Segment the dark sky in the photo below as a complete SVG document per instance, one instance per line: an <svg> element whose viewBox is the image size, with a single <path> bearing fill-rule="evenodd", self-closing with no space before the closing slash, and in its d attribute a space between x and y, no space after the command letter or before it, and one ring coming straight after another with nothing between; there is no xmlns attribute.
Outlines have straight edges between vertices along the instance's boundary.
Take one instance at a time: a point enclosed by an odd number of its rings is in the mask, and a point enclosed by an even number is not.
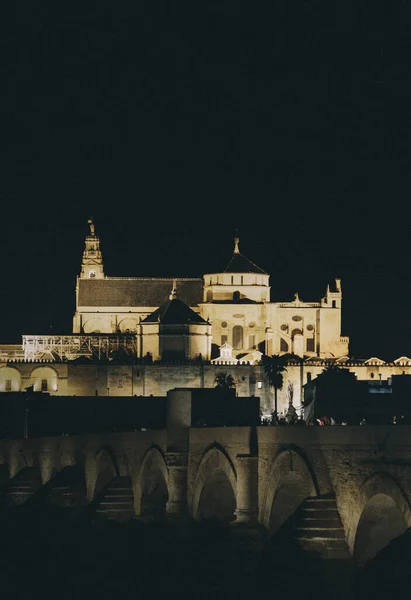
<svg viewBox="0 0 411 600"><path fill-rule="evenodd" d="M264 2L137 2L96 3L96 7L72 4L64 9L19 2L13 20L1 22L3 69L0 154L1 234L0 341L20 341L22 333L70 332L74 307L74 290L90 214L101 237L106 274L114 276L196 276L224 268L231 256L237 229L242 253L271 274L272 300L291 300L297 290L303 300L317 301L335 277L343 278L343 334L351 336L351 355L392 359L411 352L409 217L411 139L410 20L405 0L386 7L373 3L287 0Z"/></svg>

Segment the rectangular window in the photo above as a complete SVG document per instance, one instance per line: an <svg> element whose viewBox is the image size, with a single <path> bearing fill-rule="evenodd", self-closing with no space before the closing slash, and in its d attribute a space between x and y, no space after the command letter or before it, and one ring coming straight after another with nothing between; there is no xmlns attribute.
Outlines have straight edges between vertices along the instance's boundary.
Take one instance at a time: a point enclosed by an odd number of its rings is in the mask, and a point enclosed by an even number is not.
<svg viewBox="0 0 411 600"><path fill-rule="evenodd" d="M310 352L314 352L314 338L307 338L306 343L306 350Z"/></svg>
<svg viewBox="0 0 411 600"><path fill-rule="evenodd" d="M41 382L41 391L45 392L46 391L48 390L48 384L47 379L42 379Z"/></svg>
<svg viewBox="0 0 411 600"><path fill-rule="evenodd" d="M255 335L250 335L249 338L249 348L255 348Z"/></svg>
<svg viewBox="0 0 411 600"><path fill-rule="evenodd" d="M10 392L12 389L12 381L10 379L6 379L5 382L5 390L6 392Z"/></svg>
<svg viewBox="0 0 411 600"><path fill-rule="evenodd" d="M222 335L221 338L221 345L223 345L227 342L228 336L226 335Z"/></svg>
<svg viewBox="0 0 411 600"><path fill-rule="evenodd" d="M307 372L306 374L307 378L307 383L311 382L312 377L311 372Z"/></svg>
<svg viewBox="0 0 411 600"><path fill-rule="evenodd" d="M262 388L262 381L258 381L257 384L257 388L260 389Z"/></svg>

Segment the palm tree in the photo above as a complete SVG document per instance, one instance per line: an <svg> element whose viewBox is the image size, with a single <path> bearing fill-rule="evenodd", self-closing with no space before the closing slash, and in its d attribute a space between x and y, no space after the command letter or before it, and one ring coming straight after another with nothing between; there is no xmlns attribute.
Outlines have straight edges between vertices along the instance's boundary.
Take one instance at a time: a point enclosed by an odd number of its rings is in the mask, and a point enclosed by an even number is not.
<svg viewBox="0 0 411 600"><path fill-rule="evenodd" d="M286 366L286 358L282 355L275 354L271 356L263 355L261 361L263 365L265 374L270 385L270 386L274 388L274 422L277 418L278 412L278 405L277 400L278 390L282 389L283 385L283 372L287 371Z"/></svg>
<svg viewBox="0 0 411 600"><path fill-rule="evenodd" d="M226 389L233 388L236 386L234 379L231 374L223 373L218 373L215 378L216 388L222 388Z"/></svg>

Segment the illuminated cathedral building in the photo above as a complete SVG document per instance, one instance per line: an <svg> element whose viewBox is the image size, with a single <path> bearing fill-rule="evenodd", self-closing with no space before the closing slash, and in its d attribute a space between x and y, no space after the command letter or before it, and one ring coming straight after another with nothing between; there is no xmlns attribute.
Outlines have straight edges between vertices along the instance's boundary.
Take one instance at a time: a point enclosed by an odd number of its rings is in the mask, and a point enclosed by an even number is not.
<svg viewBox="0 0 411 600"><path fill-rule="evenodd" d="M349 358L349 339L341 334L342 292L341 280L336 278L319 301L302 301L296 292L291 302L272 302L270 296L270 275L240 252L239 238L235 238L233 253L219 272L207 273L198 278L114 277L105 274L100 242L93 221L89 220L89 227L76 286L76 304L72 332L61 336L23 335L21 348L0 346L0 391L20 391L32 385L37 390L63 395L166 395L168 390L177 387L214 387L216 374L223 372L231 374L236 382L237 394L241 396L259 395L264 412L271 413L273 393L265 377L260 361L263 355L286 354L288 362L283 389L279 393L279 409L285 411L292 391L294 405L301 405L302 386L320 373L329 360L355 371L358 379L386 380L394 374L411 373L411 360L406 357L387 363L375 357L356 361ZM133 360L117 360L120 351ZM94 361L81 360L95 357Z"/></svg>
<svg viewBox="0 0 411 600"><path fill-rule="evenodd" d="M233 255L220 272L204 274L201 278L172 278L109 277L105 275L99 237L96 235L93 223L89 221L90 233L86 238L81 269L76 288L76 309L73 325L73 333L81 334L104 333L108 334L131 333L137 336L137 356L150 352L155 360L174 357L194 359L200 356L205 359L215 358L216 349L227 345L232 347L233 357L238 360L249 360L249 355L286 353L327 358L348 355L348 337L341 337L341 315L342 293L340 279L336 279L332 289L328 286L324 297L318 302L302 302L296 293L292 302L270 302L270 275L239 252L239 238L235 238ZM176 300L181 311L183 304L189 307L181 318L186 326L184 330L170 331L170 311L178 311L174 304Z"/></svg>

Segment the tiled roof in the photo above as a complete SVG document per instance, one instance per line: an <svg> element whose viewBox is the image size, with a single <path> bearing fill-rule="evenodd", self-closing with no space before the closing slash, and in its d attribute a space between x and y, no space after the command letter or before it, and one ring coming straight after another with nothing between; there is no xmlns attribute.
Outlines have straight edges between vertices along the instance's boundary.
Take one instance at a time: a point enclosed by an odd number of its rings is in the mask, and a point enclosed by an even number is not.
<svg viewBox="0 0 411 600"><path fill-rule="evenodd" d="M180 325L190 323L195 323L206 324L207 322L199 315L183 302L177 298L174 298L165 303L140 322L143 323L158 322L159 320L162 324L175 325Z"/></svg>
<svg viewBox="0 0 411 600"><path fill-rule="evenodd" d="M78 307L91 306L105 306L109 307L126 306L147 306L151 307L160 306L167 301L174 286L178 297L189 306L197 306L202 300L202 278L187 279L159 278L106 278L104 279L79 279Z"/></svg>
<svg viewBox="0 0 411 600"><path fill-rule="evenodd" d="M227 266L224 270L224 272L229 273L252 273L267 274L267 273L244 256L240 252L234 253L230 261Z"/></svg>

